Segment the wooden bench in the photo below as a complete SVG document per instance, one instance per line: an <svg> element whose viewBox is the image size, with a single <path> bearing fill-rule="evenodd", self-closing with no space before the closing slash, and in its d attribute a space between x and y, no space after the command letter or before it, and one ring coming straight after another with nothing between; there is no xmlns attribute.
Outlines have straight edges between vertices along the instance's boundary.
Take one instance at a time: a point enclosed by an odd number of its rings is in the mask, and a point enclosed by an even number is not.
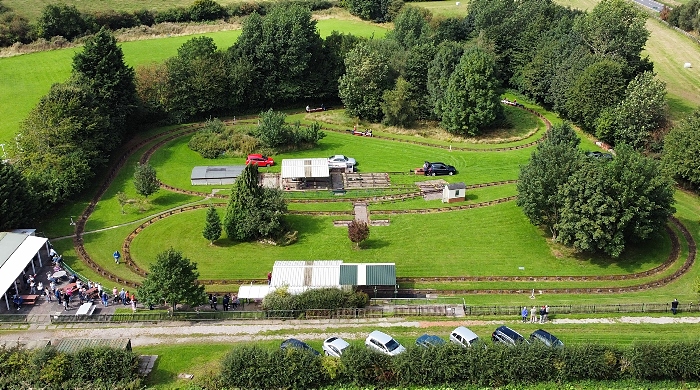
<svg viewBox="0 0 700 390"><path fill-rule="evenodd" d="M41 295L20 295L20 296L23 300L23 304L32 305L34 305L40 296Z"/></svg>

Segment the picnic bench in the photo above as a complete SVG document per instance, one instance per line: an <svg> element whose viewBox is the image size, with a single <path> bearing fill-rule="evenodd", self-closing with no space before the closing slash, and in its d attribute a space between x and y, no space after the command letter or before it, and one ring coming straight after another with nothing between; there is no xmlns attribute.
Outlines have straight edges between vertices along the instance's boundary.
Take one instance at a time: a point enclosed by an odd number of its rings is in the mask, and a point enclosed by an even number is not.
<svg viewBox="0 0 700 390"><path fill-rule="evenodd" d="M40 296L41 295L20 295L20 296L23 300L23 304L32 305L34 305L37 301Z"/></svg>

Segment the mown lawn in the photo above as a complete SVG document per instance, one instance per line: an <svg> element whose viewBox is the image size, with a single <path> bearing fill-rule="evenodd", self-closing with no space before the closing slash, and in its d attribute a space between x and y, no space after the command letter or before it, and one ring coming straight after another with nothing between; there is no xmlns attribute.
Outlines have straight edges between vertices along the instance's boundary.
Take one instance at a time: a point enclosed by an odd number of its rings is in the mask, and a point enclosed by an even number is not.
<svg viewBox="0 0 700 390"><path fill-rule="evenodd" d="M289 216L288 220L294 230L299 230L299 242L286 247L278 247L260 243L235 243L223 238L213 247L201 236L206 210L197 210L176 215L157 222L141 232L132 243L132 253L137 263L147 267L155 258L156 254L172 246L197 263L202 279L262 278L271 268L276 260L342 260L346 262L396 262L397 275L405 277L477 275L588 275L623 274L652 268L665 258L671 248L662 236L650 244L632 251L618 260L579 255L558 257L553 254L541 232L529 224L514 202L478 209L422 215L390 215L391 226L372 228L370 237L361 250L354 249L347 237L347 229L332 226L332 217ZM383 218L378 212L373 218Z"/></svg>

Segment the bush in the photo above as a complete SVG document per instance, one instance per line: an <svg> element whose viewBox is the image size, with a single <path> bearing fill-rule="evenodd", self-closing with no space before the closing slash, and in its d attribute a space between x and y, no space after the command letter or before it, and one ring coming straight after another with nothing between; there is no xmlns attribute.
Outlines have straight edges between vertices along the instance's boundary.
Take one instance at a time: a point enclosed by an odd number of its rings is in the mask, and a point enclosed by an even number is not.
<svg viewBox="0 0 700 390"><path fill-rule="evenodd" d="M109 10L111 11L95 12L92 16L95 24L99 27L105 27L111 30L115 30L123 28L130 28L138 26L141 24L140 20L133 14L123 11L119 11Z"/></svg>
<svg viewBox="0 0 700 390"><path fill-rule="evenodd" d="M700 361L700 341L661 344L657 343L651 344L645 343L635 344L624 352L624 369L633 379L656 380L670 379L685 380L700 380L700 366L696 363Z"/></svg>
<svg viewBox="0 0 700 390"><path fill-rule="evenodd" d="M197 22L217 20L226 17L227 13L223 6L212 0L196 0L193 5L189 9L189 17L191 21Z"/></svg>
<svg viewBox="0 0 700 390"><path fill-rule="evenodd" d="M123 380L133 378L137 376L139 363L138 356L130 351L99 347L100 348L86 348L79 351L73 355L72 362L71 377L82 382L93 382L97 381L114 383Z"/></svg>
<svg viewBox="0 0 700 390"><path fill-rule="evenodd" d="M376 386L383 387L395 383L395 377L394 370L391 357L374 351L362 346L351 346L345 349L341 357L341 362L343 366L343 376L353 384L359 387L367 386L372 387Z"/></svg>
<svg viewBox="0 0 700 390"><path fill-rule="evenodd" d="M312 289L296 295L290 294L285 288L280 288L267 295L263 301L263 309L270 311L301 311L317 309L334 310L341 308L358 308L365 307L368 302L368 298L367 294L360 292L346 291L334 288Z"/></svg>

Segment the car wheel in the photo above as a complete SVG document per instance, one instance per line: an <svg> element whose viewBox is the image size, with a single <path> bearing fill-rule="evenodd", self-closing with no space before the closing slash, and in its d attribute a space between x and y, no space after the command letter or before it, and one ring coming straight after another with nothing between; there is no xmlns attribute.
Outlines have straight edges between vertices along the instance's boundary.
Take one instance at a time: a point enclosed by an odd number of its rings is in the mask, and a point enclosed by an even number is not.
<svg viewBox="0 0 700 390"><path fill-rule="evenodd" d="M455 173L451 171L447 174L449 174L451 176Z"/></svg>
<svg viewBox="0 0 700 390"><path fill-rule="evenodd" d="M432 172L432 176L436 176L436 173L434 172Z"/></svg>

